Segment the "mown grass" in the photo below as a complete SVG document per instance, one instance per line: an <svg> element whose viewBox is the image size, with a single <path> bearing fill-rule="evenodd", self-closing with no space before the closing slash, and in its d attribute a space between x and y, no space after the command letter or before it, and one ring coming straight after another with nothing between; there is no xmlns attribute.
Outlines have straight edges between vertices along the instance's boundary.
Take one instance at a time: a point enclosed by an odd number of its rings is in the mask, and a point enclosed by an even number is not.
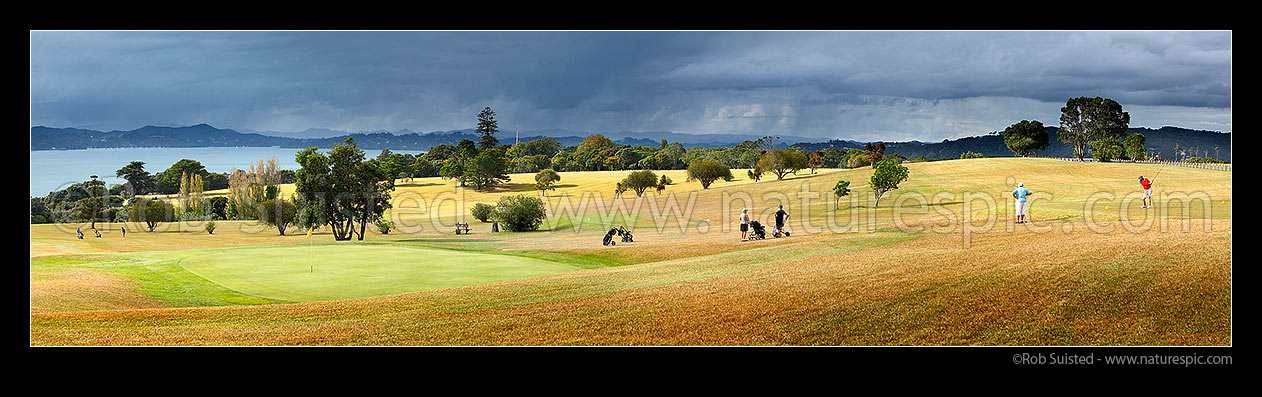
<svg viewBox="0 0 1262 397"><path fill-rule="evenodd" d="M174 254L168 253L141 253L137 254L115 255L110 254L57 256L31 258L31 270L32 278L49 277L54 273L78 269L87 269L121 275L134 282L136 291L161 302L163 306L183 307L188 306L215 306L277 303L285 301L257 297L237 292L205 279L182 268L177 262L189 253Z"/></svg>
<svg viewBox="0 0 1262 397"><path fill-rule="evenodd" d="M190 298L161 309L32 313L32 344L365 345L948 345L1214 345L1231 343L1231 181L1230 172L1167 167L1158 178L1157 210L1138 209L1136 175L1152 173L1140 164L1082 164L1046 159L979 159L907 164L912 177L875 207L866 183L871 169L835 170L759 182L720 183L705 191L686 182L668 188L667 194L612 200L612 184L626 172L562 175L566 191L548 193L550 209L566 200L610 190L577 213L552 213L542 232L489 234L490 225L473 221L474 234L458 237L439 227L381 235L370 232L367 243L331 242L327 232L317 232L313 244L331 249L360 245L433 248L547 260L567 264L581 271L419 292L322 302L204 307ZM241 246L273 246L283 251L308 240L250 229L243 223L225 222L213 237L189 227L76 242L73 233L32 225L32 274L37 254L55 259L68 253L123 252L111 258L171 258ZM743 206L766 223L775 204L786 204L794 237L741 243L733 221ZM434 218L447 223L460 218L460 208L422 208L403 203L391 210L404 220ZM1012 225L1010 192L1019 180L1033 191L1029 225ZM606 229L622 223L635 230L636 243L603 248L599 242ZM432 195L452 191L451 183L418 182L402 189ZM839 179L851 180L852 196L834 206L830 188ZM473 193L464 205L521 192L505 190ZM117 271L112 267L66 259L65 269ZM694 204L684 215L660 211L671 201ZM1190 204L1160 196L1164 193L1204 194ZM225 302L211 290L204 303ZM926 204L917 197L951 196ZM148 282L165 283L157 270ZM188 273L165 276L179 283ZM155 291L170 298L174 291Z"/></svg>
<svg viewBox="0 0 1262 397"><path fill-rule="evenodd" d="M1052 243L1031 244L1034 238L1049 238L1028 232L980 234L969 249L963 249L956 235L932 233L909 239L900 233L828 235L739 252L554 275L525 280L352 300L226 308L194 308L33 315L34 344L175 344L500 345L660 345L955 345L1230 344L1230 224L1218 220L1212 232L1188 234L1171 243L1169 236L1154 229L1136 235L1119 229L1104 236L1083 229L1053 236ZM1131 250L1145 252L1145 261L1131 260ZM1195 248L1203 255L1188 259L1186 251Z"/></svg>
<svg viewBox="0 0 1262 397"><path fill-rule="evenodd" d="M215 283L254 296L283 301L300 302L343 299L474 285L574 271L581 268L559 262L516 256L388 244L346 244L338 245L240 248L207 252L181 259L180 266Z"/></svg>

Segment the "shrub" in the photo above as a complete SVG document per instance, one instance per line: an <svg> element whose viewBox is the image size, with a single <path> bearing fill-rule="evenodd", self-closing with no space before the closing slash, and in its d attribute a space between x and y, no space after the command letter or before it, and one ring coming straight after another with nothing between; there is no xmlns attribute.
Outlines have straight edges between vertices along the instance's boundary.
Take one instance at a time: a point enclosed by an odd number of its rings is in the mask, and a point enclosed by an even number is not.
<svg viewBox="0 0 1262 397"><path fill-rule="evenodd" d="M488 222L491 216L495 210L495 207L484 203L476 203L470 211L472 216L482 222Z"/></svg>
<svg viewBox="0 0 1262 397"><path fill-rule="evenodd" d="M965 151L967 152L962 153L960 157L960 159L985 158L986 156L983 154L970 151Z"/></svg>
<svg viewBox="0 0 1262 397"><path fill-rule="evenodd" d="M1190 163L1226 163L1223 161L1215 158L1207 157L1187 157L1182 161Z"/></svg>
<svg viewBox="0 0 1262 397"><path fill-rule="evenodd" d="M381 217L376 221L374 223L380 233L384 235L388 234L392 230L394 223L385 217Z"/></svg>
<svg viewBox="0 0 1262 397"><path fill-rule="evenodd" d="M216 228L216 224L214 220L212 219L208 219L205 225L205 229L208 233L209 234L213 234L213 232Z"/></svg>
<svg viewBox="0 0 1262 397"><path fill-rule="evenodd" d="M516 232L536 230L546 217L546 207L541 198L526 195L505 196L498 201L490 218L502 224L505 230Z"/></svg>

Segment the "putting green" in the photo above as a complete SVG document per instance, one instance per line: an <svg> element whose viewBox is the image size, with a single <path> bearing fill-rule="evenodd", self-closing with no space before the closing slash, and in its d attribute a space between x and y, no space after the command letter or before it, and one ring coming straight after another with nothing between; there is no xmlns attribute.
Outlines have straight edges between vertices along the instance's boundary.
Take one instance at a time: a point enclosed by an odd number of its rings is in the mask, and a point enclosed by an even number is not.
<svg viewBox="0 0 1262 397"><path fill-rule="evenodd" d="M354 298L473 285L562 273L580 270L580 266L516 256L384 245L334 244L310 247L300 246L230 249L190 257L179 262L185 269L220 285L249 295L295 302L302 302Z"/></svg>

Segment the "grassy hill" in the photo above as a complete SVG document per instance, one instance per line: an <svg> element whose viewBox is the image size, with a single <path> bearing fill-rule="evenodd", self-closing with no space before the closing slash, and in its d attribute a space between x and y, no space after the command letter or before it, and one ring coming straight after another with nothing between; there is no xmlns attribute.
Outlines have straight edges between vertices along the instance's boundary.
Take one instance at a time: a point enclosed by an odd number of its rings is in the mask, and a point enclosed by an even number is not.
<svg viewBox="0 0 1262 397"><path fill-rule="evenodd" d="M400 184L392 214L401 231L369 235L365 242L333 242L327 231L287 237L248 222L223 222L213 236L191 223L170 223L153 233L134 231L122 239L111 224L101 238L75 239L73 225L31 225L31 343L35 345L606 345L1216 345L1231 344L1231 172L1171 166L1157 178L1157 209L1141 209L1135 175L1152 173L1144 164L1086 164L1045 159L998 158L907 164L911 177L874 207L867 181L872 169L828 170L776 180L719 182L707 189L668 172L676 182L663 194L613 199L612 186L625 172L562 173L561 187L547 198L550 218L539 232L491 234L489 226L466 216L470 205L528 191L519 174L502 189L484 192L454 188L449 181L422 179ZM734 222L742 207L766 222L776 204L785 204L793 237L741 242ZM1019 180L1032 190L1028 224L1012 225L1010 192ZM300 278L303 248L319 250L323 272L341 266L325 280ZM634 230L637 242L604 247L598 242L608 227L624 223ZM482 272L475 264L516 262L541 267ZM834 203L830 188L840 179L851 181L852 195ZM469 236L452 236L449 225L464 215L475 229ZM353 293L354 298L297 295L319 290ZM431 280L460 283L424 285L426 276L454 272ZM337 287L348 277L381 278Z"/></svg>

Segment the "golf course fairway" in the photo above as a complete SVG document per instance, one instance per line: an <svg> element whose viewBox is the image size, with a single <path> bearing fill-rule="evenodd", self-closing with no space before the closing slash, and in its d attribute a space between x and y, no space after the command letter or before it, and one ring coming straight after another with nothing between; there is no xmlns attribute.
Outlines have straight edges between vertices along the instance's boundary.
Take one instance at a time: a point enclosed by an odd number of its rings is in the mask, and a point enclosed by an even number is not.
<svg viewBox="0 0 1262 397"><path fill-rule="evenodd" d="M248 295L293 302L304 302L356 298L482 284L569 272L582 269L573 265L523 257L430 248L417 248L392 245L358 244L338 244L309 247L295 246L233 249L189 257L179 263L182 267L217 284Z"/></svg>

